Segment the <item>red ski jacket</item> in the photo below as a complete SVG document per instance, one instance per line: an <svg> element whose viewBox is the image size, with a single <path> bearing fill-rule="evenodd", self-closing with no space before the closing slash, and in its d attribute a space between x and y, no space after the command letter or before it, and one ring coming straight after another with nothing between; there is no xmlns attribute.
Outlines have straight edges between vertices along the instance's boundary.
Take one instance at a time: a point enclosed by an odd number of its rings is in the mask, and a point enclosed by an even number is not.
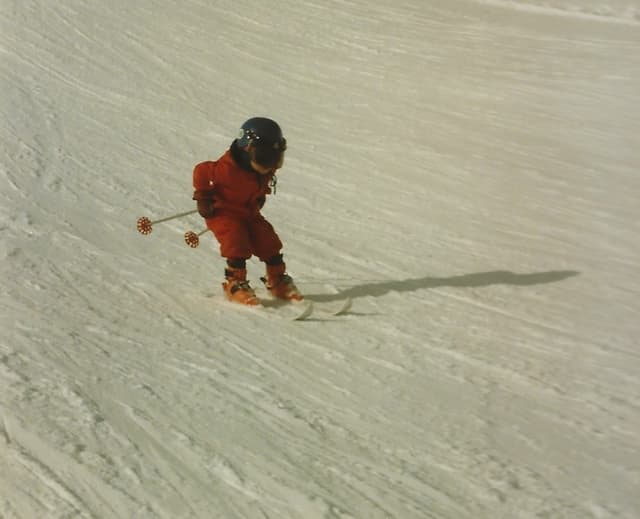
<svg viewBox="0 0 640 519"><path fill-rule="evenodd" d="M205 192L213 190L213 195L215 212L213 217L220 215L234 216L244 218L250 218L258 214L265 202L266 195L271 193L271 183L275 173L264 175L244 169L237 164L232 155L231 150L227 150L224 155L216 161L206 161L196 165L193 172L193 186L197 192Z"/></svg>

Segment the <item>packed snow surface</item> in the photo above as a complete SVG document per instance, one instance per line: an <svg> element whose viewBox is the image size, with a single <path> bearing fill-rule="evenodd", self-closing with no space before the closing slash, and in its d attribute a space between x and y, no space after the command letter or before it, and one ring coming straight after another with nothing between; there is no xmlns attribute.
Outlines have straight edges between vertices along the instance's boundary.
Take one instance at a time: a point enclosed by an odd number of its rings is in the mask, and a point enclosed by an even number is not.
<svg viewBox="0 0 640 519"><path fill-rule="evenodd" d="M0 9L0 518L349 519L599 519L640 517L640 101L640 4L630 0L378 0L183 1L2 0ZM205 228L197 214L155 225L147 237L136 232L137 217L161 218L192 209L192 166L224 153L244 119L256 115L270 116L280 123L290 146L277 190L263 210L283 238L289 272L317 307L353 298L352 311L338 318L319 312L305 322L290 321L287 308L241 309L223 300L220 287L224 264L210 233L196 250L185 246L182 233ZM251 259L249 273L261 296L262 264Z"/></svg>

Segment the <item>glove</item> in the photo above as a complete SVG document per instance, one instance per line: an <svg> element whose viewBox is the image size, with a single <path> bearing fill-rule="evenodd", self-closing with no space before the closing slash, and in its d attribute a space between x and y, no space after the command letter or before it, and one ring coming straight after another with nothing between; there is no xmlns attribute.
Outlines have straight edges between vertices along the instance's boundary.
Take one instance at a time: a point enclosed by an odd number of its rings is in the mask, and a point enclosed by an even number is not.
<svg viewBox="0 0 640 519"><path fill-rule="evenodd" d="M214 190L210 189L208 190L196 190L193 196L193 200L196 200L197 204L197 210L201 217L206 218L204 219L213 217L215 213Z"/></svg>

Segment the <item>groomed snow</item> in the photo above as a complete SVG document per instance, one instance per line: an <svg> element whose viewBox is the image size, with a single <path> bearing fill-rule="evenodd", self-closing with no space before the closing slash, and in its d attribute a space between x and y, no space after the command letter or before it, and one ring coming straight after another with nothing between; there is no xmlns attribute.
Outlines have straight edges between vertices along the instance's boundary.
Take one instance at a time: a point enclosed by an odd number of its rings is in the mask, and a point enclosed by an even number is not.
<svg viewBox="0 0 640 519"><path fill-rule="evenodd" d="M0 9L0 519L122 518L311 519L637 519L640 515L640 278L638 269L640 248L640 7L636 1L379 0L182 1L2 1ZM156 219L192 209L192 166L225 152L243 119L262 114L279 120L290 145L278 187L263 211L283 237L289 270L307 296L321 304L354 298L348 315L290 322L284 309L247 310L224 302L219 291L224 263L210 234L196 250L184 246L183 232L205 228L197 215L156 225L149 237L136 233L137 217ZM260 294L262 266L252 259L249 273Z"/></svg>

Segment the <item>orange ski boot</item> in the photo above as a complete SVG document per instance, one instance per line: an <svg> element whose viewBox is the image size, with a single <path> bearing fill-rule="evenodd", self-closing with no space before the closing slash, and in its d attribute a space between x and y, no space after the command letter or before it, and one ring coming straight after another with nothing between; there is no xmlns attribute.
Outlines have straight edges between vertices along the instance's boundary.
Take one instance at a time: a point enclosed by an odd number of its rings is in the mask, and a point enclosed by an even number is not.
<svg viewBox="0 0 640 519"><path fill-rule="evenodd" d="M286 267L284 263L280 264L274 265L267 265L267 276L260 279L265 283L266 287L275 298L293 301L300 301L304 299L304 297L299 291L294 283L292 278L286 273Z"/></svg>
<svg viewBox="0 0 640 519"><path fill-rule="evenodd" d="M222 283L223 290L228 300L236 303L253 306L261 303L246 278L247 273L246 269L227 268L225 271L225 275L226 281Z"/></svg>

